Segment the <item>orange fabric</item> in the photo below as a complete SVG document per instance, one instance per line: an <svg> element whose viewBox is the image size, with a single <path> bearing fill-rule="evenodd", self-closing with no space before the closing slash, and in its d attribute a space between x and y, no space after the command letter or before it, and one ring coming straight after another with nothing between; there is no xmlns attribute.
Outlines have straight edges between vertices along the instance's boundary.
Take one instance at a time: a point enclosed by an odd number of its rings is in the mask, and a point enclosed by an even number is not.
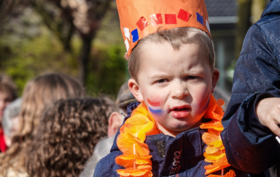
<svg viewBox="0 0 280 177"><path fill-rule="evenodd" d="M210 36L211 36L209 27L208 16L204 0L139 0L116 0L119 16L120 22L120 26L124 40L127 46L127 56L130 55L132 50L136 45L139 40L148 35L154 33L159 30L164 30L181 27L192 27L200 29L206 32ZM131 32L137 28L139 39L135 41L133 41L132 33ZM199 13L203 18L201 23L197 20L202 18L200 16L196 14Z"/></svg>
<svg viewBox="0 0 280 177"><path fill-rule="evenodd" d="M131 117L127 119L123 126L120 129L120 134L117 139L117 144L119 148L123 155L118 156L115 160L118 165L125 167L125 169L121 169L117 170L118 174L122 177L138 176L141 177L152 177L152 165L150 152L147 144L144 143L147 135L152 135L160 133L159 129L157 127L155 122L144 103L141 103L132 113ZM206 162L210 162L211 164L204 167L206 171L205 175L218 171L230 166L227 161L223 144L220 137L221 129L220 125L223 114L221 106L223 103L223 101L216 101L213 95L211 95L210 101L206 112L204 117L208 118L213 120L209 123L204 123L199 127L207 128L209 132L205 132L202 136L202 140L208 145L204 154ZM223 177L235 177L235 172L231 170ZM219 177L219 175L210 175L207 177Z"/></svg>

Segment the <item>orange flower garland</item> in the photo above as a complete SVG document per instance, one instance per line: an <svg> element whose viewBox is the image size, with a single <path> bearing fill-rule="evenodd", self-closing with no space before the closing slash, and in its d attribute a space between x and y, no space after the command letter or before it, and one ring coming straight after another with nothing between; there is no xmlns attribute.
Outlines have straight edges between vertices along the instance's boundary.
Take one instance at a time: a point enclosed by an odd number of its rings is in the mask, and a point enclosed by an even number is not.
<svg viewBox="0 0 280 177"><path fill-rule="evenodd" d="M205 118L209 118L212 120L211 121L207 123L203 123L200 127L202 129L208 129L208 132L206 132L202 135L202 139L207 146L204 155L206 163L207 162L213 163L204 167L206 170L205 174L209 177L235 177L236 175L234 171L230 170L227 174L223 175L223 169L229 167L230 165L227 160L225 152L225 149L221 139L220 134L224 128L223 127L221 121L224 113L222 107L221 107L224 103L224 101L220 99L216 101L213 95L211 95L210 101L206 112L204 116ZM218 171L221 170L222 175L208 175L209 174Z"/></svg>
<svg viewBox="0 0 280 177"><path fill-rule="evenodd" d="M152 157L149 150L148 145L144 143L145 139L146 139L146 135L151 135L160 133L160 132L155 125L155 122L144 104L140 104L132 113L131 118L127 119L125 123L120 130L120 134L117 139L117 144L119 148L124 154L116 157L116 163L120 165L125 167L127 169L121 169L117 170L118 174L122 177L130 177L135 176L148 177L152 177L153 175L151 171L152 169L152 163L150 159Z"/></svg>
<svg viewBox="0 0 280 177"><path fill-rule="evenodd" d="M117 164L126 168L117 170L117 173L122 177L152 177L153 175L151 171L152 169L152 165L150 152L147 144L144 143L147 135L159 134L160 132L157 127L155 122L144 103L141 103L132 113L131 117L127 119L120 129L120 134L117 139L117 144L119 149L123 154L115 158ZM210 101L206 112L204 117L212 119L212 122L205 123L200 126L203 129L208 129L208 132L204 133L202 136L203 141L208 145L204 154L206 162L211 162L212 164L205 166L206 171L205 175L209 174L230 166L227 161L225 154L224 147L220 137L220 133L223 129L221 122L223 114L223 110L220 105L224 104L222 100L217 102L216 101L213 95L211 95ZM227 174L221 176L228 177L234 177L235 175L234 171L230 170ZM207 177L218 177L221 175L210 175Z"/></svg>

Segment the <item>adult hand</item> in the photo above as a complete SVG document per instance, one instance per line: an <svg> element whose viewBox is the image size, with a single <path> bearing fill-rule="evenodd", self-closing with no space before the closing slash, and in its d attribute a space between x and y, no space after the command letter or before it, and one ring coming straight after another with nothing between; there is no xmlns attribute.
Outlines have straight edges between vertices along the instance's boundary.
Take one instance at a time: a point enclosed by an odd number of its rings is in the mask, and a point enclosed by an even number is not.
<svg viewBox="0 0 280 177"><path fill-rule="evenodd" d="M280 98L266 98L259 101L259 102L256 108L256 113L259 120L262 125L268 127L275 135L280 136L280 127L277 125L280 125Z"/></svg>

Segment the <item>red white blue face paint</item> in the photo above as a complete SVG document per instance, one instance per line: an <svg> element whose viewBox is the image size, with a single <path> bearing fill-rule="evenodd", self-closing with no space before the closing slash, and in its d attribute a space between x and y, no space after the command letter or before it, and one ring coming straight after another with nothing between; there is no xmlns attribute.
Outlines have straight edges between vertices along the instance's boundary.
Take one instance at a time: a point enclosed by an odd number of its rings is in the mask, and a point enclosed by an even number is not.
<svg viewBox="0 0 280 177"><path fill-rule="evenodd" d="M149 106L148 106L151 113L154 114L162 114L163 112L163 111L160 106L160 102L155 102L151 101L148 99L147 98L148 102Z"/></svg>

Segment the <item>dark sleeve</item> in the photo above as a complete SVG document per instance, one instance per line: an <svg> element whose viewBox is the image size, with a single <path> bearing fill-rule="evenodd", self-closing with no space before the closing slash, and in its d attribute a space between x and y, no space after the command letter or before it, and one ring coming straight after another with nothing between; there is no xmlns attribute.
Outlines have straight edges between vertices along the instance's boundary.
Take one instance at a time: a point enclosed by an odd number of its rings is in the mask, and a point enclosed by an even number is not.
<svg viewBox="0 0 280 177"><path fill-rule="evenodd" d="M258 94L258 95L254 101L252 108L249 109L249 115L253 115L246 120L246 119L244 120L246 125L248 125L248 131L249 131L253 134L254 134L258 137L264 137L272 133L270 129L264 126L260 123L258 118L257 117L256 113L256 109L258 102L262 100L263 99L267 98L274 97L272 94L268 93L260 93L262 94Z"/></svg>
<svg viewBox="0 0 280 177"><path fill-rule="evenodd" d="M119 174L115 170L122 169L124 168L120 166L115 163L115 158L120 155L123 154L119 151L114 151L112 152L99 161L95 169L93 177L119 177Z"/></svg>
<svg viewBox="0 0 280 177"><path fill-rule="evenodd" d="M224 129L221 135L225 148L228 161L232 166L240 170L251 173L260 173L275 164L280 158L280 146L275 137L270 130L260 124L257 117L256 118L255 108L258 101L267 97L280 97L280 73L277 59L274 55L274 53L262 30L258 25L254 25L249 30L245 38L241 54L236 65L234 76L231 100L229 103L222 122Z"/></svg>

